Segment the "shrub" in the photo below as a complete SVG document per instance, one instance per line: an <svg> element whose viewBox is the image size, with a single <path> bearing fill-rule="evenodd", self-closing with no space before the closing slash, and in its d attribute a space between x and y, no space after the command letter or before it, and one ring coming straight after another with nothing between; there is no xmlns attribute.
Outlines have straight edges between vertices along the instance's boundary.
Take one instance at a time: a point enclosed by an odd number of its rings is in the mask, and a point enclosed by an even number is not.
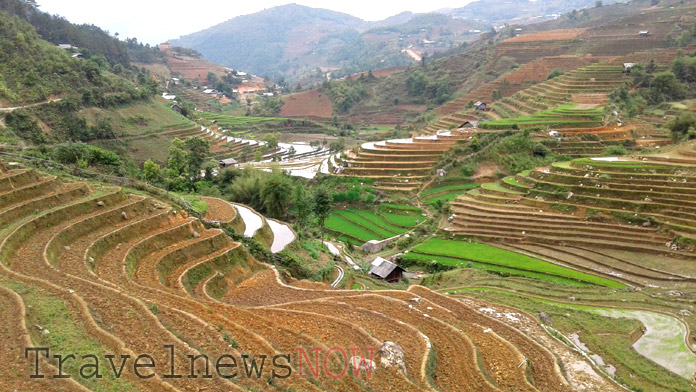
<svg viewBox="0 0 696 392"><path fill-rule="evenodd" d="M546 157L546 156L551 154L551 150L546 146L540 143L536 143L533 147L533 155L535 156L542 157Z"/></svg>
<svg viewBox="0 0 696 392"><path fill-rule="evenodd" d="M54 159L59 162L65 164L75 164L83 162L89 165L97 165L120 166L122 163L121 159L115 153L82 143L64 143L54 147L52 153Z"/></svg>
<svg viewBox="0 0 696 392"><path fill-rule="evenodd" d="M628 154L628 152L623 146L617 145L615 146L611 146L609 147L604 151L604 155L613 156L620 156Z"/></svg>
<svg viewBox="0 0 696 392"><path fill-rule="evenodd" d="M546 80L549 80L555 78L564 74L564 71L559 69L554 69L547 75Z"/></svg>

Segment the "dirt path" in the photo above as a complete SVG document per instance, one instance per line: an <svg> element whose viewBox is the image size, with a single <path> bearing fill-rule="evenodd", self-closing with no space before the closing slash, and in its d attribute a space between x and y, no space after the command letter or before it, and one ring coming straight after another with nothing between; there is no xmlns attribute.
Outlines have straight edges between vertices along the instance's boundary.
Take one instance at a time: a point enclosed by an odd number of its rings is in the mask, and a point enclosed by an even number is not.
<svg viewBox="0 0 696 392"><path fill-rule="evenodd" d="M16 110L33 107L50 103L57 102L62 100L62 98L56 98L52 99L36 103L18 106L16 107L10 107L0 108L0 112L3 112L8 113Z"/></svg>

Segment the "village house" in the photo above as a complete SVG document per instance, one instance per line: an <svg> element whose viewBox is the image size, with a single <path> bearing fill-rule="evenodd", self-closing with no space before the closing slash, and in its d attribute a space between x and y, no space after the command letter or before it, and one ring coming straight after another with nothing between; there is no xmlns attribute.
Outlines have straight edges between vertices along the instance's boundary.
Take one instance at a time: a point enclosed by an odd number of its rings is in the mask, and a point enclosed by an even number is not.
<svg viewBox="0 0 696 392"><path fill-rule="evenodd" d="M238 163L235 159L231 158L227 158L227 159L220 160L218 163L220 168L235 167L239 164Z"/></svg>
<svg viewBox="0 0 696 392"><path fill-rule="evenodd" d="M371 269L369 273L372 277L391 283L397 283L401 281L403 277L404 270L399 266L381 257L377 257L371 264Z"/></svg>
<svg viewBox="0 0 696 392"><path fill-rule="evenodd" d="M180 114L182 114L183 111L181 107L177 104L172 104L170 108Z"/></svg>

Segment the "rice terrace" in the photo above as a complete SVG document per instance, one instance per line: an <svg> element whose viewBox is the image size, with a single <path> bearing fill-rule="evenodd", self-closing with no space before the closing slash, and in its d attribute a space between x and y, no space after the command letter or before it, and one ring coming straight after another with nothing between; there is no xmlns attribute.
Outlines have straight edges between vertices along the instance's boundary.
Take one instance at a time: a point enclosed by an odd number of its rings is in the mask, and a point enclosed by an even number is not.
<svg viewBox="0 0 696 392"><path fill-rule="evenodd" d="M214 0L196 8L156 1L136 14L113 2L102 2L85 22L77 5L49 0L0 1L0 353L0 391L253 391L696 392L696 2L689 0L465 1L407 2L371 6L327 1L320 8L263 1L243 6Z"/></svg>

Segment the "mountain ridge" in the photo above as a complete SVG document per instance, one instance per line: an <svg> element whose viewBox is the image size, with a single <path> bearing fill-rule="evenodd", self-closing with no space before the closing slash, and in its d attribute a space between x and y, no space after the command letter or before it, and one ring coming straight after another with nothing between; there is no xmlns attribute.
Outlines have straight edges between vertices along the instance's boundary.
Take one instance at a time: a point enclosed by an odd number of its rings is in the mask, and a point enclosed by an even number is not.
<svg viewBox="0 0 696 392"><path fill-rule="evenodd" d="M432 22L434 14L418 14L403 12L380 21L369 22L347 14L319 8L313 8L295 4L266 9L257 13L236 17L201 31L171 40L171 44L198 50L208 60L228 67L243 69L258 75L299 79L315 73L318 67L324 72L345 68L345 72L359 72L374 68L409 65L414 63L414 59L402 51L408 47L421 45L413 50L426 53L442 50L470 39L469 32L482 26L477 23L469 23L446 16L436 24ZM376 29L386 29L416 23L423 23L409 28L414 31L403 33L392 31L364 36Z"/></svg>

